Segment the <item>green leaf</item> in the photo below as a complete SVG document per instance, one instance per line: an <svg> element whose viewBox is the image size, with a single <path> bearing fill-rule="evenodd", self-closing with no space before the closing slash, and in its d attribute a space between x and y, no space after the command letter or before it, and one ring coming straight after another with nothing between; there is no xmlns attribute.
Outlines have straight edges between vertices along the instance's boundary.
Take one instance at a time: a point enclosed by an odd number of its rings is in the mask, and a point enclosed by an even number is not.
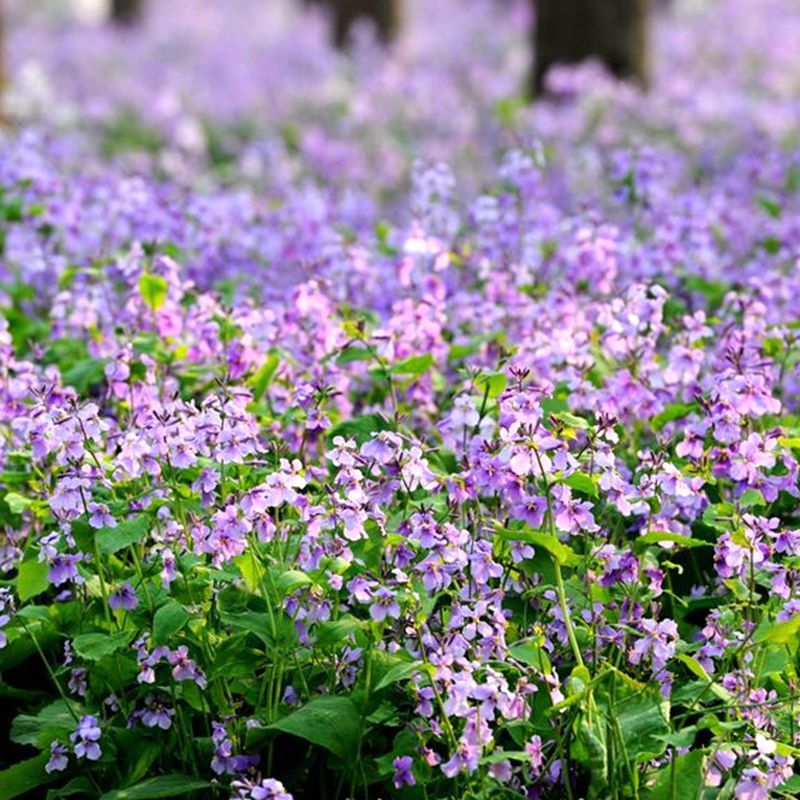
<svg viewBox="0 0 800 800"><path fill-rule="evenodd" d="M302 586L307 586L312 584L311 578L305 573L298 570L287 570L277 580L277 587L284 595Z"/></svg>
<svg viewBox="0 0 800 800"><path fill-rule="evenodd" d="M26 601L42 593L48 589L50 585L47 577L49 570L47 563L40 562L34 557L22 562L19 567L17 579L17 593L21 601Z"/></svg>
<svg viewBox="0 0 800 800"><path fill-rule="evenodd" d="M499 397L505 389L507 385L508 379L506 374L501 372L490 372L478 377L475 382L476 386L491 399Z"/></svg>
<svg viewBox="0 0 800 800"><path fill-rule="evenodd" d="M499 751L483 757L479 760L481 764L497 764L505 761L524 762L530 762L530 754L524 751Z"/></svg>
<svg viewBox="0 0 800 800"><path fill-rule="evenodd" d="M70 781L62 787L49 790L47 794L47 800L62 800L62 798L78 796L80 798L92 797L95 792L95 788L89 779L84 776L78 776Z"/></svg>
<svg viewBox="0 0 800 800"><path fill-rule="evenodd" d="M238 630L244 631L255 635L269 647L273 646L275 642L266 612L244 611L240 612L224 611L220 611L220 618L222 622Z"/></svg>
<svg viewBox="0 0 800 800"><path fill-rule="evenodd" d="M336 364L340 366L359 361L371 361L375 356L366 348L354 346L348 346L340 352L336 359Z"/></svg>
<svg viewBox="0 0 800 800"><path fill-rule="evenodd" d="M45 749L53 740L64 736L75 729L75 717L80 718L82 712L78 703L71 703L69 708L63 700L58 700L41 709L35 714L21 714L14 718L11 727L9 738L17 744L33 746Z"/></svg>
<svg viewBox="0 0 800 800"><path fill-rule="evenodd" d="M121 522L115 527L98 529L95 534L100 553L109 555L117 552L144 539L149 530L149 523L146 516L138 516Z"/></svg>
<svg viewBox="0 0 800 800"><path fill-rule="evenodd" d="M331 696L315 698L288 716L263 729L267 731L278 731L298 737L329 751L344 761L348 761L355 757L362 730L361 718L357 708L350 698L342 696Z"/></svg>
<svg viewBox="0 0 800 800"><path fill-rule="evenodd" d="M747 489L742 494L739 500L741 508L745 509L757 506L762 507L768 505L761 490L751 489Z"/></svg>
<svg viewBox="0 0 800 800"><path fill-rule="evenodd" d="M131 639L130 633L123 631L115 634L101 633L88 633L77 636L73 641L73 648L76 654L86 660L97 661L125 647Z"/></svg>
<svg viewBox="0 0 800 800"><path fill-rule="evenodd" d="M256 592L259 586L260 578L260 572L255 558L252 552L248 550L241 555L234 558L233 561L240 571L247 587L252 592Z"/></svg>
<svg viewBox="0 0 800 800"><path fill-rule="evenodd" d="M560 564L570 566L578 563L579 559L576 553L568 546L551 534L540 531L534 531L527 527L519 529L510 529L498 527L496 531L497 535L506 541L515 542L525 542L537 547L544 549Z"/></svg>
<svg viewBox="0 0 800 800"><path fill-rule="evenodd" d="M708 685L713 694L723 701L728 702L732 702L732 697L728 691L721 685L715 682L702 665L694 658L683 653L675 655L675 659L681 662L697 677L707 682Z"/></svg>
<svg viewBox="0 0 800 800"><path fill-rule="evenodd" d="M654 786L643 795L644 800L698 800L702 795L704 787L704 767L706 755L704 750L694 750L688 754L677 757L673 765L668 765L657 772Z"/></svg>
<svg viewBox="0 0 800 800"><path fill-rule="evenodd" d="M86 393L90 388L103 382L105 378L105 369L106 361L102 359L86 358L73 363L67 368L62 368L62 378L65 383L74 388L81 394Z"/></svg>
<svg viewBox="0 0 800 800"><path fill-rule="evenodd" d="M423 355L411 357L391 366L391 372L395 374L408 375L421 375L427 372L434 364L434 360L431 353L427 353Z"/></svg>
<svg viewBox="0 0 800 800"><path fill-rule="evenodd" d="M389 686L425 668L420 662L413 661L409 662L405 661L401 661L390 668L382 677L374 687L374 691L378 691Z"/></svg>
<svg viewBox="0 0 800 800"><path fill-rule="evenodd" d="M800 614L784 621L769 622L760 624L756 630L754 637L755 642L767 642L775 644L787 644L797 639L800 632Z"/></svg>
<svg viewBox="0 0 800 800"><path fill-rule="evenodd" d="M5 495L5 501L13 514L20 514L32 505L33 501L32 499L15 492L10 492Z"/></svg>
<svg viewBox="0 0 800 800"><path fill-rule="evenodd" d="M652 419L652 426L655 431L661 431L667 423L685 418L698 409L698 405L695 403L686 404L682 403L672 403L666 407L663 411Z"/></svg>
<svg viewBox="0 0 800 800"><path fill-rule="evenodd" d="M344 641L350 636L363 627L363 622L355 617L350 615L346 615L337 620L323 622L316 626L316 630L315 643L317 647L328 647L335 646Z"/></svg>
<svg viewBox="0 0 800 800"><path fill-rule="evenodd" d="M665 542L673 543L675 547L671 549L692 548L710 546L714 544L701 539L694 538L671 532L661 531L654 531L637 538L633 544L634 550L640 552L649 545Z"/></svg>
<svg viewBox="0 0 800 800"><path fill-rule="evenodd" d="M605 713L607 721L618 726L627 757L636 764L656 758L664 752L666 745L658 738L670 734L669 715L669 703L660 694L657 688L640 683L612 668L594 682L593 695L601 712Z"/></svg>
<svg viewBox="0 0 800 800"><path fill-rule="evenodd" d="M566 411L563 411L552 414L553 417L565 425L570 428L586 430L591 427L588 421L576 415Z"/></svg>
<svg viewBox="0 0 800 800"><path fill-rule="evenodd" d="M280 363L280 359L277 354L273 353L268 355L263 366L250 379L247 384L252 388L254 402L259 402L265 394Z"/></svg>
<svg viewBox="0 0 800 800"><path fill-rule="evenodd" d="M212 785L208 782L180 774L170 774L150 778L127 788L110 791L102 795L101 800L156 800L160 798L179 797L202 790L210 790Z"/></svg>
<svg viewBox="0 0 800 800"><path fill-rule="evenodd" d="M393 428L391 423L379 414L373 413L352 418L341 423L328 432L328 442L332 444L335 438L339 436L346 438L354 438L359 445L371 439L373 434Z"/></svg>
<svg viewBox="0 0 800 800"><path fill-rule="evenodd" d="M635 783L638 775L637 765L658 757L666 750L667 744L661 739L671 732L669 721L669 703L661 696L656 688L642 684L613 668L609 668L592 682L591 689L579 695L581 705L576 742L572 755L592 773L591 798L607 797L609 774L632 775ZM639 794L634 784L621 793L625 796Z"/></svg>
<svg viewBox="0 0 800 800"><path fill-rule="evenodd" d="M688 275L683 280L685 287L690 291L697 292L703 295L712 309L715 309L720 306L725 296L731 289L731 284L721 281L710 281L698 275Z"/></svg>
<svg viewBox="0 0 800 800"><path fill-rule="evenodd" d="M0 800L10 800L32 791L37 787L55 780L59 777L56 773L50 775L43 769L49 758L48 754L41 754L28 760L18 763L7 769L0 772Z"/></svg>
<svg viewBox="0 0 800 800"><path fill-rule="evenodd" d="M155 613L153 621L153 636L156 644L166 644L170 639L174 635L182 629L190 619L190 614L185 608L176 602L172 601L159 608Z"/></svg>
<svg viewBox="0 0 800 800"><path fill-rule="evenodd" d="M782 207L779 201L773 198L764 195L757 197L757 203L771 218L780 218L782 211Z"/></svg>
<svg viewBox="0 0 800 800"><path fill-rule="evenodd" d="M576 472L563 480L565 484L596 499L599 497L598 487L594 479L590 476L580 472Z"/></svg>
<svg viewBox="0 0 800 800"><path fill-rule="evenodd" d="M149 273L143 273L139 281L139 290L143 301L148 307L154 311L158 311L163 305L167 298L169 288L166 279L160 276Z"/></svg>
<svg viewBox="0 0 800 800"><path fill-rule="evenodd" d="M532 666L544 672L550 671L550 663L548 655L544 649L529 642L523 642L514 645L509 648L509 654L518 661L529 666Z"/></svg>

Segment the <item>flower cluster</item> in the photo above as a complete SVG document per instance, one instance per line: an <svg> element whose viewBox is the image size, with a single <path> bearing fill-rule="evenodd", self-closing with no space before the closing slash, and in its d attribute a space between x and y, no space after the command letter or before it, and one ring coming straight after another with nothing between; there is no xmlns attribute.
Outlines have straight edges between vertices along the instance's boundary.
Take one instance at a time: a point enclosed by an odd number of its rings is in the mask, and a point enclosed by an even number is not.
<svg viewBox="0 0 800 800"><path fill-rule="evenodd" d="M0 151L0 665L14 719L0 749L25 760L26 792L52 782L61 794L153 796L205 791L244 800L290 800L297 797L623 797L761 800L797 793L800 602L800 335L800 162L797 155L800 13L790 0L725 0L693 18L662 19L654 90L645 98L588 65L553 70L550 89L559 97L526 108L511 94L520 81L529 3L437 0L387 54L362 30L348 60L324 44L322 17L287 12L287 4L236 0L189 15L189 0L153 4L151 23L132 34L52 23L23 4L11 43L17 65L47 40L42 86L21 67L8 98L20 126ZM158 97L141 89L160 57L171 65ZM142 66L141 84L103 79L111 67L127 76L128 59ZM242 64L219 44L236 35Z"/></svg>

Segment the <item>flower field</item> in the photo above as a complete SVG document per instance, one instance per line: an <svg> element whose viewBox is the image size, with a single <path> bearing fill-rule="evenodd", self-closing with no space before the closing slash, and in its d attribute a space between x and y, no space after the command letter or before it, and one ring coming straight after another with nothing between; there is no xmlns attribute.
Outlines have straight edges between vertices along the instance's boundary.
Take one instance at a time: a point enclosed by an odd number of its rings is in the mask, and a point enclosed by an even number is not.
<svg viewBox="0 0 800 800"><path fill-rule="evenodd" d="M51 9L18 0L9 3L7 125L0 151L0 799L214 797L241 800L767 800L800 794L800 419L800 5L794 0L676 1L652 20L652 85L645 95L590 64L552 70L549 97L529 104L523 95L533 14L528 0L411 0L401 35L387 52L364 26L347 55L328 45L324 12L290 0L155 0L141 25L128 31L61 17Z"/></svg>

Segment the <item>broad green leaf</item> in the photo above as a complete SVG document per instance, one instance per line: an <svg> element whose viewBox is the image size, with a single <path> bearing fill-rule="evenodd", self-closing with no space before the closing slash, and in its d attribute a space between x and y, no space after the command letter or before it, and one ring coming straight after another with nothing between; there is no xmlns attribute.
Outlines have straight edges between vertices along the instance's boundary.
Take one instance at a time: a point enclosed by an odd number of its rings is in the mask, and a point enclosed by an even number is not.
<svg viewBox="0 0 800 800"><path fill-rule="evenodd" d="M594 479L590 476L580 472L577 472L562 480L565 484L576 490L587 494L595 499L599 497L598 487Z"/></svg>
<svg viewBox="0 0 800 800"><path fill-rule="evenodd" d="M102 359L86 358L72 363L66 368L62 368L62 380L68 385L76 389L80 394L84 394L92 387L102 383L105 378L105 371L106 361Z"/></svg>
<svg viewBox="0 0 800 800"><path fill-rule="evenodd" d="M510 646L509 653L513 658L522 663L536 668L545 672L549 671L550 667L550 661L547 653L544 649L529 642L523 642Z"/></svg>
<svg viewBox="0 0 800 800"><path fill-rule="evenodd" d="M665 751L665 744L658 738L670 733L668 701L663 698L656 687L642 684L614 669L610 669L593 683L593 696L601 712L605 714L608 722L618 725L627 757L635 764L658 757Z"/></svg>
<svg viewBox="0 0 800 800"><path fill-rule="evenodd" d="M591 427L589 422L581 417L566 411L563 411L552 414L553 417L568 427L576 429L585 430L589 429Z"/></svg>
<svg viewBox="0 0 800 800"><path fill-rule="evenodd" d="M280 359L277 354L271 353L267 357L263 365L250 379L247 384L252 388L253 395L253 399L257 402L261 400L265 394L280 363Z"/></svg>
<svg viewBox="0 0 800 800"><path fill-rule="evenodd" d="M47 563L40 562L34 557L22 562L19 567L17 579L17 593L21 601L26 601L42 593L48 589L50 585L47 577L49 570Z"/></svg>
<svg viewBox="0 0 800 800"><path fill-rule="evenodd" d="M190 614L184 607L176 602L170 601L155 612L153 623L153 636L156 644L166 644L170 639L173 636L183 628L190 619Z"/></svg>
<svg viewBox="0 0 800 800"><path fill-rule="evenodd" d="M655 431L661 431L667 423L681 419L683 419L698 409L698 405L695 403L686 404L680 403L672 403L666 407L663 411L652 419L652 426Z"/></svg>
<svg viewBox="0 0 800 800"><path fill-rule="evenodd" d="M262 730L283 732L303 739L329 751L344 761L348 761L355 757L362 729L361 718L356 706L350 698L342 696L332 696L315 698L288 716Z"/></svg>
<svg viewBox="0 0 800 800"><path fill-rule="evenodd" d="M391 423L379 414L372 413L347 420L334 427L328 434L328 442L332 444L336 437L353 438L360 445L372 438L373 434L393 428Z"/></svg>
<svg viewBox="0 0 800 800"><path fill-rule="evenodd" d="M50 756L44 753L25 761L18 763L7 769L0 772L0 800L12 800L58 778L57 774L46 774L44 767Z"/></svg>
<svg viewBox="0 0 800 800"><path fill-rule="evenodd" d="M69 781L63 787L49 790L47 794L47 800L62 800L62 798L73 797L85 798L93 796L95 790L90 780L85 776L79 776Z"/></svg>
<svg viewBox="0 0 800 800"><path fill-rule="evenodd" d="M340 366L359 361L370 361L374 359L374 354L364 347L350 346L343 349L336 358L336 364Z"/></svg>
<svg viewBox="0 0 800 800"><path fill-rule="evenodd" d="M149 530L149 522L145 516L138 516L121 522L115 527L98 529L95 534L99 551L103 554L113 554L131 545L138 543L144 539Z"/></svg>
<svg viewBox="0 0 800 800"><path fill-rule="evenodd" d="M315 631L315 642L318 647L326 647L335 646L346 640L350 636L363 627L362 621L350 615L346 615L337 620L323 622L316 626Z"/></svg>
<svg viewBox="0 0 800 800"><path fill-rule="evenodd" d="M378 691L406 678L424 668L424 665L419 662L414 661L410 662L405 661L401 661L390 668L382 677L374 687L374 691Z"/></svg>
<svg viewBox="0 0 800 800"><path fill-rule="evenodd" d="M168 296L168 284L165 278L151 273L143 273L139 281L139 290L143 301L152 311L157 311L162 307Z"/></svg>
<svg viewBox="0 0 800 800"><path fill-rule="evenodd" d="M480 764L497 764L506 761L530 763L530 754L524 751L500 751L481 757Z"/></svg>
<svg viewBox="0 0 800 800"><path fill-rule="evenodd" d="M220 617L223 623L239 630L254 634L269 647L275 644L273 633L270 624L269 618L266 612L246 611L237 612L225 611L220 611Z"/></svg>
<svg viewBox="0 0 800 800"><path fill-rule="evenodd" d="M754 640L759 643L763 642L767 642L775 644L787 644L797 639L800 634L800 614L784 621L779 621L763 623L758 626L754 635Z"/></svg>
<svg viewBox="0 0 800 800"><path fill-rule="evenodd" d="M702 796L705 783L705 751L698 749L676 758L674 765L670 764L658 771L655 777L655 785L643 794L643 800L698 800Z"/></svg>
<svg viewBox="0 0 800 800"><path fill-rule="evenodd" d="M157 800L161 798L182 797L192 793L204 790L210 795L212 786L209 782L179 774L170 774L150 778L127 788L110 791L102 795L101 800Z"/></svg>
<svg viewBox="0 0 800 800"><path fill-rule="evenodd" d="M653 531L637 538L633 544L635 550L639 552L649 545L667 542L675 545L671 549L694 548L700 547L713 546L713 543L700 539L694 538L671 532L661 531Z"/></svg>
<svg viewBox="0 0 800 800"><path fill-rule="evenodd" d="M486 393L491 400L498 397L503 393L507 385L508 379L506 374L501 372L491 372L480 376L476 379L475 383L481 392Z"/></svg>
<svg viewBox="0 0 800 800"><path fill-rule="evenodd" d="M688 275L683 280L685 287L690 291L698 292L704 296L712 309L717 308L722 302L725 296L731 289L731 284L723 281L711 281L699 275Z"/></svg>
<svg viewBox="0 0 800 800"><path fill-rule="evenodd" d="M761 194L756 200L757 204L772 218L780 218L782 211L782 207L780 202L776 199Z"/></svg>
<svg viewBox="0 0 800 800"><path fill-rule="evenodd" d="M73 641L73 649L78 656L88 661L97 661L127 646L131 638L130 633L123 631L115 634L103 633L88 633L77 636Z"/></svg>
<svg viewBox="0 0 800 800"><path fill-rule="evenodd" d="M715 696L726 702L732 702L732 697L728 691L721 685L715 682L702 665L694 658L683 653L675 655L675 659L681 662L697 677L707 682L710 689Z"/></svg>
<svg viewBox="0 0 800 800"><path fill-rule="evenodd" d="M568 546L551 534L540 531L534 531L527 527L517 530L498 527L495 532L504 540L512 542L525 542L548 551L553 558L560 564L570 566L576 564L579 560L577 554Z"/></svg>
<svg viewBox="0 0 800 800"><path fill-rule="evenodd" d="M428 353L423 355L411 357L391 366L391 372L395 374L406 375L420 375L425 373L433 366L434 362L432 354Z"/></svg>
<svg viewBox="0 0 800 800"><path fill-rule="evenodd" d="M45 749L51 741L62 736L74 730L76 717L80 718L82 712L78 703L72 703L69 708L63 700L58 700L41 709L35 714L21 714L14 718L11 727L9 739L18 744L34 746Z"/></svg>
<svg viewBox="0 0 800 800"><path fill-rule="evenodd" d="M604 798L608 796L609 774L620 774L633 776L634 785L627 787L623 794L634 796L637 792L638 764L657 758L666 750L667 744L660 739L670 733L668 701L661 697L656 688L639 683L613 668L609 668L592 682L591 689L576 696L580 699L580 715L577 722L577 735L572 754L592 775L589 797Z"/></svg>
<svg viewBox="0 0 800 800"><path fill-rule="evenodd" d="M259 588L260 572L254 556L252 552L248 550L241 555L234 558L233 561L240 571L248 588L251 592L255 592Z"/></svg>
<svg viewBox="0 0 800 800"><path fill-rule="evenodd" d="M5 501L14 515L15 514L20 514L32 505L33 501L32 499L15 492L10 492L5 495Z"/></svg>
<svg viewBox="0 0 800 800"><path fill-rule="evenodd" d="M312 583L312 579L305 573L298 570L287 570L277 579L277 588L284 594L292 591L302 586L307 586Z"/></svg>
<svg viewBox="0 0 800 800"><path fill-rule="evenodd" d="M747 489L741 496L739 500L740 506L744 509L758 506L761 507L768 505L761 490L751 489Z"/></svg>

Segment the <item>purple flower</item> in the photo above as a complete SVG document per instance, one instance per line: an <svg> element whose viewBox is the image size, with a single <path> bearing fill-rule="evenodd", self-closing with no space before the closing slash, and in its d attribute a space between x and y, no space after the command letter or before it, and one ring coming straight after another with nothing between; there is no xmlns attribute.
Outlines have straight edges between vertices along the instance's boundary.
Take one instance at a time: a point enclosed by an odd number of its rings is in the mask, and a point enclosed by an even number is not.
<svg viewBox="0 0 800 800"><path fill-rule="evenodd" d="M769 792L765 775L759 769L748 769L743 772L740 780L737 784L734 792L736 800L769 800Z"/></svg>
<svg viewBox="0 0 800 800"><path fill-rule="evenodd" d="M101 731L96 717L91 715L85 715L81 719L77 729L70 735L70 739L73 743L74 754L79 758L85 758L91 761L96 761L101 757L102 752L98 742L101 736Z"/></svg>
<svg viewBox="0 0 800 800"><path fill-rule="evenodd" d="M62 771L68 766L68 751L66 747L57 741L52 741L50 747L50 757L45 766L45 770L48 774L53 772Z"/></svg>
<svg viewBox="0 0 800 800"><path fill-rule="evenodd" d="M87 674L85 669L72 669L68 683L68 688L72 693L83 697L86 695L87 687Z"/></svg>
<svg viewBox="0 0 800 800"><path fill-rule="evenodd" d="M175 650L168 654L168 662L173 666L172 675L176 681L182 681L191 680L195 681L200 688L205 688L206 684L206 679L202 672L188 655L188 649L185 645L181 645Z"/></svg>
<svg viewBox="0 0 800 800"><path fill-rule="evenodd" d="M48 573L48 581L55 586L71 581L80 582L81 580L77 569L77 565L84 557L80 554L57 554L50 563L50 567Z"/></svg>
<svg viewBox="0 0 800 800"><path fill-rule="evenodd" d="M477 770L481 752L480 748L462 739L458 744L455 752L449 761L445 762L441 766L442 771L448 778L452 778L463 771L471 774Z"/></svg>
<svg viewBox="0 0 800 800"><path fill-rule="evenodd" d="M643 636L635 641L628 655L630 663L638 665L649 655L654 672L660 672L668 660L672 658L675 652L678 635L677 623L669 619L660 622L650 619L643 619L638 623Z"/></svg>
<svg viewBox="0 0 800 800"><path fill-rule="evenodd" d="M172 718L175 713L174 709L167 706L164 698L151 696L146 697L145 704L146 706L141 715L142 724L148 727L157 727L163 730L169 729L172 724Z"/></svg>
<svg viewBox="0 0 800 800"><path fill-rule="evenodd" d="M381 586L375 593L373 603L370 607L370 615L374 621L383 621L388 617L398 619L401 613L400 607L395 597L395 594L385 587Z"/></svg>
<svg viewBox="0 0 800 800"><path fill-rule="evenodd" d="M408 756L400 756L393 760L394 775L393 776L393 783L395 788L399 789L405 786L413 786L416 782L412 771L413 761L412 757Z"/></svg>
<svg viewBox="0 0 800 800"><path fill-rule="evenodd" d="M284 786L280 781L269 778L263 780L256 786L251 789L250 794L252 800L293 800L292 795L286 791Z"/></svg>
<svg viewBox="0 0 800 800"><path fill-rule="evenodd" d="M541 773L544 762L542 743L540 736L534 735L526 745L524 749L530 759L530 768L534 777L538 777Z"/></svg>
<svg viewBox="0 0 800 800"><path fill-rule="evenodd" d="M139 601L135 592L130 583L125 583L110 594L108 600L109 607L113 609L123 609L128 611L133 610L138 607Z"/></svg>
<svg viewBox="0 0 800 800"><path fill-rule="evenodd" d="M0 587L0 649L4 648L7 643L7 639L6 634L1 629L7 625L15 611L14 598L11 590L6 587Z"/></svg>
<svg viewBox="0 0 800 800"><path fill-rule="evenodd" d="M117 526L117 521L110 513L107 505L100 503L89 502L88 507L89 515L89 523L92 527L97 529L106 528L113 528Z"/></svg>

